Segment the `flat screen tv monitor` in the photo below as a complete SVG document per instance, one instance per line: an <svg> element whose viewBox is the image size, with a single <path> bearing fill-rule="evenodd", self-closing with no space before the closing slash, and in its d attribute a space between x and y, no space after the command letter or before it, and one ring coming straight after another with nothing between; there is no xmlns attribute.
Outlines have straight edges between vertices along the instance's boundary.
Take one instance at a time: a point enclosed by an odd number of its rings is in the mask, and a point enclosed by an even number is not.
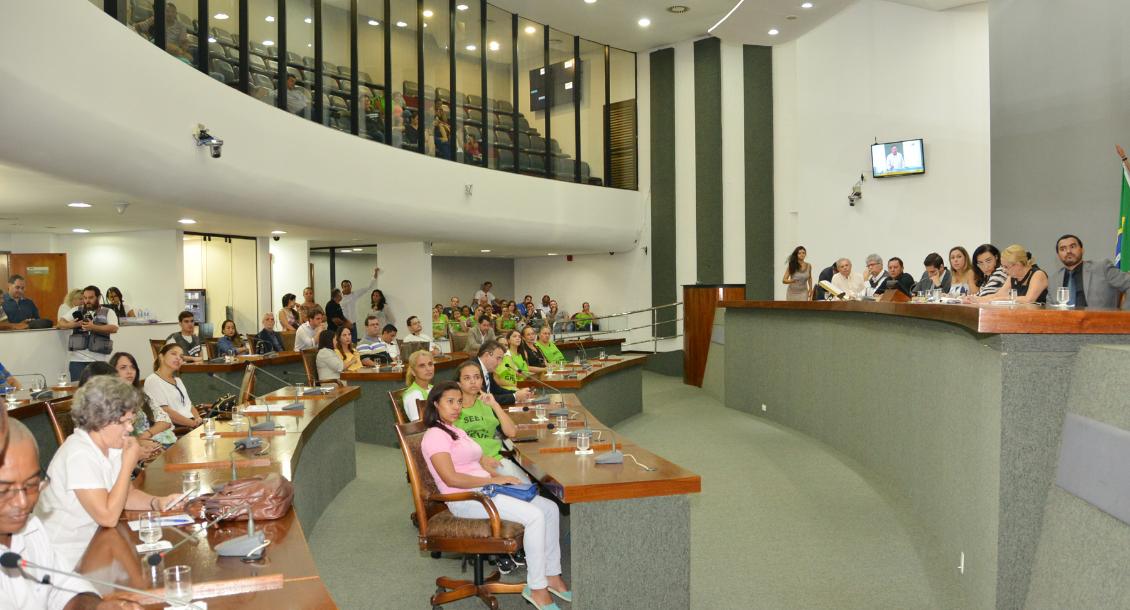
<svg viewBox="0 0 1130 610"><path fill-rule="evenodd" d="M534 111L541 111L547 108L563 104L573 105L574 99L580 99L580 78L582 66L572 59L552 64L547 68L539 68L530 71L530 108Z"/></svg>
<svg viewBox="0 0 1130 610"><path fill-rule="evenodd" d="M919 174L925 173L925 167L923 143L923 139L913 139L872 145L871 152L873 171L873 177L878 178Z"/></svg>

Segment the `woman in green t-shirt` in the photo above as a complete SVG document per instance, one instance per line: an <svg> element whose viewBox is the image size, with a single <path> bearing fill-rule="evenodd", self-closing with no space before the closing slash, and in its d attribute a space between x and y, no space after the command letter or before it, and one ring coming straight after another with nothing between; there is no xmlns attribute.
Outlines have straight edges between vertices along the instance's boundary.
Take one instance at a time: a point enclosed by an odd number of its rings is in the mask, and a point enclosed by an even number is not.
<svg viewBox="0 0 1130 610"><path fill-rule="evenodd" d="M522 341L520 332L516 330L510 330L503 333L501 343L507 350L494 373L500 387L512 391L518 391L517 383L523 380L531 374L528 365L519 353L519 347Z"/></svg>
<svg viewBox="0 0 1130 610"><path fill-rule="evenodd" d="M518 328L518 322L522 319L517 311L516 304L512 301L506 301L502 307L502 313L496 319L496 330L503 331L514 330Z"/></svg>
<svg viewBox="0 0 1130 610"><path fill-rule="evenodd" d="M560 350L552 340L552 331L548 324L539 329L536 345L543 355L547 364L562 364L566 363L566 359Z"/></svg>
<svg viewBox="0 0 1130 610"><path fill-rule="evenodd" d="M477 359L472 359L461 364L457 371L457 381L462 392L462 411L455 425L461 429L481 447L484 457L489 457L499 462L497 474L517 477L527 483L531 482L525 472L513 462L501 455L502 439L515 436L519 430L504 407L500 406L493 395L483 391L482 369Z"/></svg>
<svg viewBox="0 0 1130 610"><path fill-rule="evenodd" d="M447 332L448 318L443 312L443 306L440 304L436 304L433 310L432 318L433 334L433 338L438 339L446 337Z"/></svg>
<svg viewBox="0 0 1130 610"><path fill-rule="evenodd" d="M402 395L401 402L409 421L416 421L422 416L418 406L418 401L426 399L433 385L434 373L434 358L431 352L427 350L421 350L412 353L408 360L408 364L406 372L406 383L407 387Z"/></svg>
<svg viewBox="0 0 1130 610"><path fill-rule="evenodd" d="M577 331L597 330L594 324L595 315L591 312L589 303L585 301L582 305L582 311L578 312L573 316L574 324L574 329Z"/></svg>

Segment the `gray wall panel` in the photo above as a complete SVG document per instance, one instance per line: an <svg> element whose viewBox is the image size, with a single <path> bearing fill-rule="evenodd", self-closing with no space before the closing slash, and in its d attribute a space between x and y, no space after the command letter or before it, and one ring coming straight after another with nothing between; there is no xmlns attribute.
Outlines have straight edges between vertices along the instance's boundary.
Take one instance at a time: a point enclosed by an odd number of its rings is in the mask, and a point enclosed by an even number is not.
<svg viewBox="0 0 1130 610"><path fill-rule="evenodd" d="M652 305L658 305L675 302L681 298L676 289L675 156L674 49L667 48L650 53L650 95L651 117L650 126L651 168L651 261ZM658 333L663 336L675 334L675 324L660 326ZM674 310L669 308L659 312L659 319L674 320Z"/></svg>
<svg viewBox="0 0 1130 610"><path fill-rule="evenodd" d="M773 259L774 233L774 193L772 51L771 47L744 45L743 50L744 78L744 131L746 268L746 299L774 299Z"/></svg>
<svg viewBox="0 0 1130 610"><path fill-rule="evenodd" d="M723 283L723 216L722 195L721 53L720 42L718 38L707 38L694 42L695 159L696 185L695 211L697 246L697 282L703 284Z"/></svg>

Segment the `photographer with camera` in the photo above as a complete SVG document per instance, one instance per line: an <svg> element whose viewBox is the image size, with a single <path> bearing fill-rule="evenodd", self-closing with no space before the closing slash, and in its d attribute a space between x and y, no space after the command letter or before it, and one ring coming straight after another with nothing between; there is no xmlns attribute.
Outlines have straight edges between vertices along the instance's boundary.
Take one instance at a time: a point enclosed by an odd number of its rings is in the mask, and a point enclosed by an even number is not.
<svg viewBox="0 0 1130 610"><path fill-rule="evenodd" d="M118 331L118 318L114 311L101 303L101 291L95 286L87 286L82 292L82 304L70 312L70 320L59 320L58 327L62 329L74 329L68 340L68 349L70 353L69 372L71 380L77 380L90 362L100 361L106 362L113 351L113 342L110 336Z"/></svg>

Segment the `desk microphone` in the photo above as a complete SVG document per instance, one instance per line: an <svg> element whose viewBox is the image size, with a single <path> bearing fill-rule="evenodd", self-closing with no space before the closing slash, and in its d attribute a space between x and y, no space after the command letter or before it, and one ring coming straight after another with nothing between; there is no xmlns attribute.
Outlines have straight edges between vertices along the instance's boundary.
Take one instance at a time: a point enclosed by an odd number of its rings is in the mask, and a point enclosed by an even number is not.
<svg viewBox="0 0 1130 610"><path fill-rule="evenodd" d="M193 533L187 536L182 540L170 548L163 551L151 553L146 556L145 560L149 566L154 567L158 566L166 556L189 541L197 538L207 530L226 517L230 516L230 508L225 508L217 518L209 522Z"/></svg>
<svg viewBox="0 0 1130 610"><path fill-rule="evenodd" d="M550 385L541 379L540 380L540 375L532 375L526 378L548 389L552 392L556 394L560 399L560 403L564 405L564 399L562 394L560 390ZM531 402L538 402L536 399Z"/></svg>
<svg viewBox="0 0 1130 610"><path fill-rule="evenodd" d="M42 579L38 580L25 572L25 568L31 568L47 572L59 574L109 588L127 592L146 598L156 600L169 605L175 605L165 597L145 591L69 571L64 571L38 564L22 558L19 553L9 551L0 554L0 567L17 570L26 577L34 581L57 588L61 588L52 583L49 575L44 575Z"/></svg>
<svg viewBox="0 0 1130 610"><path fill-rule="evenodd" d="M577 342L578 347L581 352L583 360L581 364L581 368L586 371L591 370L592 366L589 360L587 353L584 346L584 338L580 338ZM591 335L590 338L591 341Z"/></svg>
<svg viewBox="0 0 1130 610"><path fill-rule="evenodd" d="M257 367L256 371L284 384L284 387L292 387L296 384L294 384L281 378L266 371L264 367ZM290 374L298 374L305 378L305 373L287 373Z"/></svg>
<svg viewBox="0 0 1130 610"><path fill-rule="evenodd" d="M281 427L276 425L272 417L269 406L266 412L266 420L252 425L249 424L248 433L249 439L251 431L271 431ZM241 392L244 391L242 387L236 385L212 372L206 374L212 378ZM254 402L273 393L273 391L264 394L250 397L250 402ZM252 364L248 364L248 372L253 376L259 368ZM237 396L237 401L242 397ZM240 403L244 402L240 400Z"/></svg>
<svg viewBox="0 0 1130 610"><path fill-rule="evenodd" d="M33 377L41 381L43 386L42 390L30 392L30 398L33 400L39 400L52 397L55 393L49 387L45 376L39 373L31 373L29 374L11 374L10 377L19 378Z"/></svg>
<svg viewBox="0 0 1130 610"><path fill-rule="evenodd" d="M229 557L239 557L249 560L258 560L262 558L263 550L272 542L265 539L265 531L255 531L253 515L250 504L242 505L248 516L248 529L246 534L217 544L214 548L218 555ZM229 513L230 516L239 513Z"/></svg>
<svg viewBox="0 0 1130 610"><path fill-rule="evenodd" d="M271 343L257 337L255 344L256 352L266 358L277 356L277 352L272 348L274 347ZM267 346L267 352L260 352L259 349L263 346Z"/></svg>
<svg viewBox="0 0 1130 610"><path fill-rule="evenodd" d="M617 449L615 435L610 428L611 446L609 451L596 456L594 459L596 464L622 464L624 460L624 455L621 451Z"/></svg>

